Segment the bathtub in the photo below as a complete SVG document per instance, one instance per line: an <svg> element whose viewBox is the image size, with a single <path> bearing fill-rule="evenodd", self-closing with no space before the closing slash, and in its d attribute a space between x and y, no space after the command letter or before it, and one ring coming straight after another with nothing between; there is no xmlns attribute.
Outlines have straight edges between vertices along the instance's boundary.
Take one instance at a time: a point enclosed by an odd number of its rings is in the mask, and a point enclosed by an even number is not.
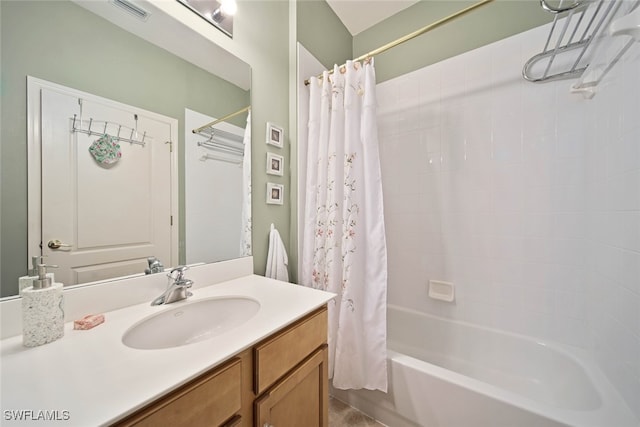
<svg viewBox="0 0 640 427"><path fill-rule="evenodd" d="M348 403L391 427L530 427L582 426L587 427L639 427L640 423L608 381L591 360L579 350L542 342L526 337L433 316L391 305L388 308L388 347L389 393L364 390L353 391L331 390L333 396Z"/></svg>

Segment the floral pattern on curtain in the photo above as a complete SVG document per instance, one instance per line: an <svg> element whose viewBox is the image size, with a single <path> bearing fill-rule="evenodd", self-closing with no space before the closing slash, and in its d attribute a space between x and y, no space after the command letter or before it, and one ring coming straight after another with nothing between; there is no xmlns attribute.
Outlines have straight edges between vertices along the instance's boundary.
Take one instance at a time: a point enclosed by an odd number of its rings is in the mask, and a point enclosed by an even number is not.
<svg viewBox="0 0 640 427"><path fill-rule="evenodd" d="M336 293L337 297L329 304L329 374L336 389L387 389L386 349L386 307L387 261L380 166L376 120L375 77L373 63L362 65L348 61L343 72L336 65L332 76L325 72L322 79L310 78L309 128L306 169L306 190L301 272L300 278L303 285Z"/></svg>

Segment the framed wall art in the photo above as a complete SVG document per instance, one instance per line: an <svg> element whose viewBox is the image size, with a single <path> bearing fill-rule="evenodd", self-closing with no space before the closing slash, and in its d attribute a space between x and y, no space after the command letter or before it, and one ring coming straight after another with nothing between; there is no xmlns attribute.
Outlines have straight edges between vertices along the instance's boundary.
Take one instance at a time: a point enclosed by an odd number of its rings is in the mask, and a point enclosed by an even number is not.
<svg viewBox="0 0 640 427"><path fill-rule="evenodd" d="M267 155L266 173L272 175L283 176L284 162L284 158L285 157L268 152Z"/></svg>
<svg viewBox="0 0 640 427"><path fill-rule="evenodd" d="M269 204L283 205L284 191L284 185L280 184L271 183L267 183L267 199L266 203Z"/></svg>
<svg viewBox="0 0 640 427"><path fill-rule="evenodd" d="M284 132L282 128L270 122L267 122L267 133L266 131L267 138L266 142L267 144L275 146L279 148L283 147L284 136Z"/></svg>

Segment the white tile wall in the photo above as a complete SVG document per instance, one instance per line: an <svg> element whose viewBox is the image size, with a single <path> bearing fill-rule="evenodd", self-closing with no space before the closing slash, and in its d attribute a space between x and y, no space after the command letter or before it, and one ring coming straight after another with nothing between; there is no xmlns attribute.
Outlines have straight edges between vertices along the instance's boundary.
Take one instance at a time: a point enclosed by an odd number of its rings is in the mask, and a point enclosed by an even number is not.
<svg viewBox="0 0 640 427"><path fill-rule="evenodd" d="M542 47L548 29L539 28L402 76L378 85L379 123L387 236L389 248L389 303L589 349L640 418L640 176L640 44L636 44L606 78L591 101L569 92L570 81L534 85L521 79L521 68L525 61ZM453 305L428 299L426 285L429 279L452 281L456 286L457 299Z"/></svg>

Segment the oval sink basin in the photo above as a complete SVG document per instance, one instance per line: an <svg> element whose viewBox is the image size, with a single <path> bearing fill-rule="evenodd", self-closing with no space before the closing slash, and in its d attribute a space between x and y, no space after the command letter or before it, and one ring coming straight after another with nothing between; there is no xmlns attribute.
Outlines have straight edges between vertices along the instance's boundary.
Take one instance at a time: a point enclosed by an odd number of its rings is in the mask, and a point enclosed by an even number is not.
<svg viewBox="0 0 640 427"><path fill-rule="evenodd" d="M253 299L245 297L221 297L219 298L210 298L179 305L178 307L164 311L146 318L129 328L123 336L122 341L126 346L137 349L161 349L182 346L206 340L231 330L243 324L256 314L260 308L260 303Z"/></svg>

